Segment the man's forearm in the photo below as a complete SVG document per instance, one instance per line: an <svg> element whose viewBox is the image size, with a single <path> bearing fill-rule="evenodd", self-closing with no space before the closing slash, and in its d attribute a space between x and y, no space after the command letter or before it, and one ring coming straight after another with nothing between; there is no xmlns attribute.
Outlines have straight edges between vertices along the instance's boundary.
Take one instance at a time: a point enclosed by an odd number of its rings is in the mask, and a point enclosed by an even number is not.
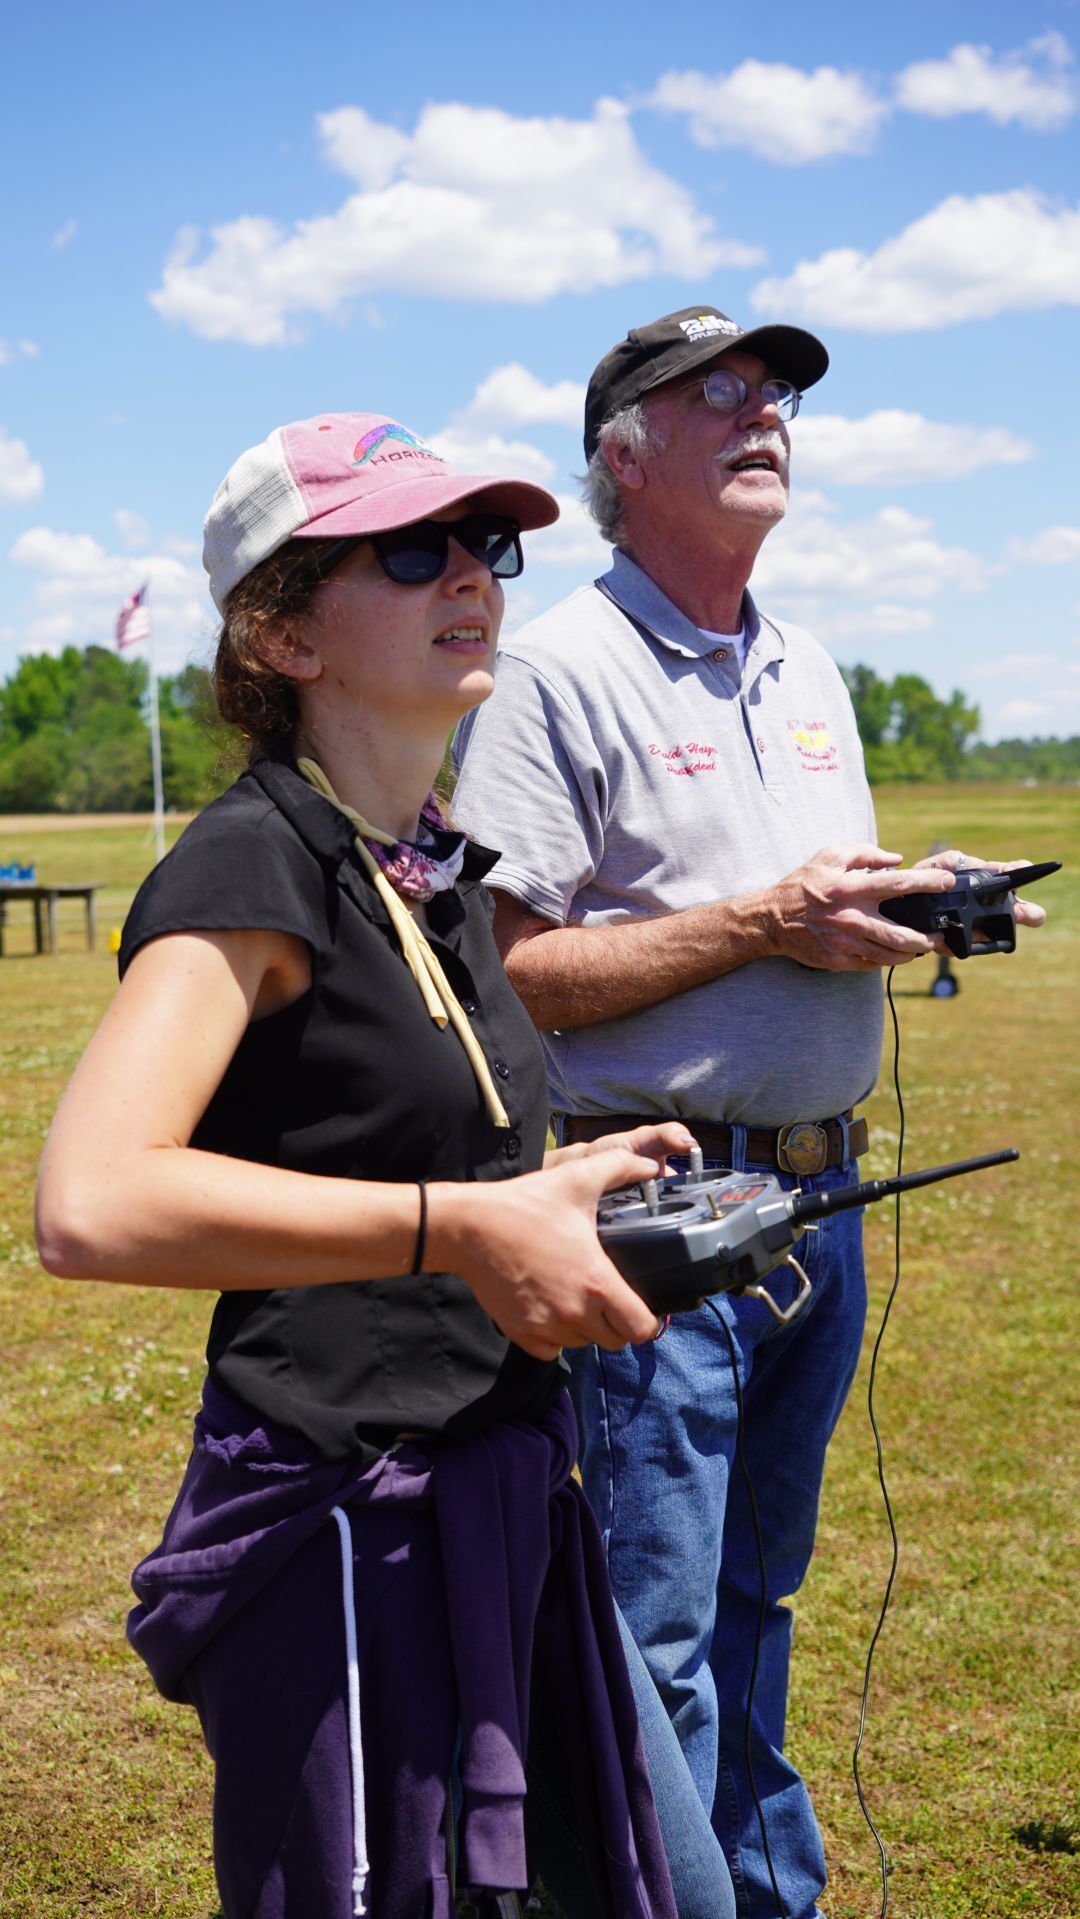
<svg viewBox="0 0 1080 1919"><path fill-rule="evenodd" d="M944 892L952 885L952 872L931 866L902 870L899 855L863 843L823 848L781 880L759 891L664 915L592 928L561 928L540 917L508 893L496 891L495 933L509 978L541 1031L589 1026L629 1015L765 957L783 957L813 968L833 972L860 972L908 962L941 948L941 942L895 923L880 912L881 902L913 892Z"/></svg>
<svg viewBox="0 0 1080 1919"><path fill-rule="evenodd" d="M590 1026L633 1013L722 975L777 950L765 892L717 902L658 917L593 928L557 928L532 919L514 924L515 937L507 938L508 914L501 901L496 912L496 928L508 976L540 1031Z"/></svg>

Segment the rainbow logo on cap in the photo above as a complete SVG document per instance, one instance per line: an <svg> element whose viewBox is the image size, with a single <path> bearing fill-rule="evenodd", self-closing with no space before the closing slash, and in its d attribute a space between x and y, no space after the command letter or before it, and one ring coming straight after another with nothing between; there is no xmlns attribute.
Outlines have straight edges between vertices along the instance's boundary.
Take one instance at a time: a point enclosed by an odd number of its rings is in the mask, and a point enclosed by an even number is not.
<svg viewBox="0 0 1080 1919"><path fill-rule="evenodd" d="M430 451L421 440L400 425L392 422L387 422L368 431L354 446L352 465L357 466L365 463L387 439L393 439L424 452Z"/></svg>

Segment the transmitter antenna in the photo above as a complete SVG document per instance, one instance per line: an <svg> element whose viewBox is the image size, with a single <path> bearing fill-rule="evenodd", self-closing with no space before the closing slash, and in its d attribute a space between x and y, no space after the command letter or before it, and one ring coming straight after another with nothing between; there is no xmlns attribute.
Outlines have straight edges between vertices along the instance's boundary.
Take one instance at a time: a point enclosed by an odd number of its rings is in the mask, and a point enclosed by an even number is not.
<svg viewBox="0 0 1080 1919"><path fill-rule="evenodd" d="M851 1209L930 1184L1017 1160L1020 1156L1018 1149L1010 1148L991 1154L888 1178L873 1179L843 1188L796 1196L790 1201L790 1216L793 1221L815 1220L829 1213Z"/></svg>

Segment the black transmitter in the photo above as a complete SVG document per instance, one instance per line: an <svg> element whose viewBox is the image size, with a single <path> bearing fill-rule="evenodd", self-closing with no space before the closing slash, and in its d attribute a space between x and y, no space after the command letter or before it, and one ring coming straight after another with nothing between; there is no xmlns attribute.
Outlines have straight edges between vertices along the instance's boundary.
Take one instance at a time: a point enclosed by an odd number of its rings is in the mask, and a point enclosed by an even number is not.
<svg viewBox="0 0 1080 1919"><path fill-rule="evenodd" d="M1019 866L999 873L982 867L956 872L952 889L943 893L913 893L880 902L880 911L889 920L931 937L940 933L949 951L958 959L1014 951L1016 946L1015 891L1060 870L1060 861L1050 861L1039 864Z"/></svg>

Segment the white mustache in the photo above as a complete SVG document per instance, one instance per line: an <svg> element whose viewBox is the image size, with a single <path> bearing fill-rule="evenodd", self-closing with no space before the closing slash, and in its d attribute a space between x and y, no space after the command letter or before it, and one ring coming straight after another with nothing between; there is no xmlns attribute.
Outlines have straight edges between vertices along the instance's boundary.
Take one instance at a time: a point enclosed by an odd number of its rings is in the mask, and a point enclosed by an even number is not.
<svg viewBox="0 0 1080 1919"><path fill-rule="evenodd" d="M751 429L736 444L726 447L715 456L716 463L723 467L729 467L748 457L760 454L767 454L773 456L779 475L785 475L789 464L789 450L782 435L774 429L765 430Z"/></svg>

